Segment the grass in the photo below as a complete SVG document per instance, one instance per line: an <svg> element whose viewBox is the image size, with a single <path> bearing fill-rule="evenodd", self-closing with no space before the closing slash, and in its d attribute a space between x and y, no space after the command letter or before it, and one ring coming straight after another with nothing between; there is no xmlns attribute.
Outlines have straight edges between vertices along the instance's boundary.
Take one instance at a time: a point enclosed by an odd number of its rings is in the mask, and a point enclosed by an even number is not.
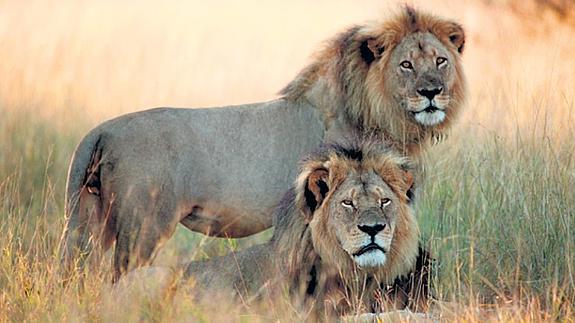
<svg viewBox="0 0 575 323"><path fill-rule="evenodd" d="M389 9L376 2L328 1L279 3L250 1L236 2L217 1L212 4L171 1L163 5L148 1L117 3L63 0L53 7L49 1L8 1L0 2L0 234L0 321L103 321L118 319L169 321L194 317L202 321L225 320L227 313L206 313L184 298L175 304L136 304L106 301L107 288L98 274L88 278L84 295L62 287L56 280L57 250L63 224L63 199L67 166L75 145L91 127L115 115L153 106L210 106L267 100L275 97L275 93L295 75L321 40L349 24L379 17ZM575 36L573 28L547 15L521 16L505 8L503 2L468 1L463 3L444 0L418 4L439 14L459 19L467 29L468 45L463 57L470 87L467 108L449 139L426 154L427 177L417 204L422 232L440 262L433 280L437 297L458 304L444 312L454 311L459 320L574 321L575 313L575 146L575 62L572 58L575 45L565 41ZM235 242L206 238L180 228L158 257L157 264L173 264L181 260L218 254L265 240L267 233ZM236 317L236 321L258 321L262 317ZM537 28L522 22L535 20L542 23Z"/></svg>
<svg viewBox="0 0 575 323"><path fill-rule="evenodd" d="M424 190L425 197L419 203L422 226L440 263L439 272L434 281L442 298L481 304L511 304L522 307L534 302L545 309L534 316L548 320L556 320L570 312L572 316L575 292L574 275L575 219L573 215L574 199L570 188L575 182L573 175L573 145L569 144L558 151L543 139L530 142L511 142L501 139L494 138L491 142L462 144L458 151L427 169L432 174Z"/></svg>

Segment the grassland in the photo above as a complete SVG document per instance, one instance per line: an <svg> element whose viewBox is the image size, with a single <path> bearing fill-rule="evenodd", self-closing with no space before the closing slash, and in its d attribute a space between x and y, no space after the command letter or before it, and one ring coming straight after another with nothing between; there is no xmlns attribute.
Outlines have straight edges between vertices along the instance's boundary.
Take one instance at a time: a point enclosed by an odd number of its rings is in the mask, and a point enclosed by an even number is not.
<svg viewBox="0 0 575 323"><path fill-rule="evenodd" d="M221 313L204 313L185 300L173 305L131 307L120 313L117 304L129 304L128 299L110 306L102 297L101 278L88 279L86 292L80 296L74 289L65 289L56 281L57 249L63 225L63 198L67 166L71 153L83 134L98 123L119 114L154 106L210 106L268 100L301 69L320 41L349 24L385 16L391 7L376 1L259 2L254 0L197 2L175 1L71 1L7 1L0 3L0 321L107 321L125 317L135 320L185 320L191 316L205 321L225 319ZM426 157L428 176L418 203L419 220L426 240L441 263L434 277L434 289L439 298L457 303L459 318L469 321L536 321L575 320L575 88L575 28L539 11L529 16L515 14L499 2L463 1L420 2L419 7L460 20L467 29L467 49L463 56L469 85L469 99L465 110L449 140L433 148ZM201 254L212 255L263 240L261 236L235 241L208 239L181 229L157 258L158 264L171 264Z"/></svg>

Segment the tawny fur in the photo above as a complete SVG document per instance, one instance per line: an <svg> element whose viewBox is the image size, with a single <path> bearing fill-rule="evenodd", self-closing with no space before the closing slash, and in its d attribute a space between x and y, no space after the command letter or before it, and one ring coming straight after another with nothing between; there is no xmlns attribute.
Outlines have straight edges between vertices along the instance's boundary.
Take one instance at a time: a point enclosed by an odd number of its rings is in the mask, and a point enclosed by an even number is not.
<svg viewBox="0 0 575 323"><path fill-rule="evenodd" d="M296 174L297 159L327 141L337 141L355 134L374 136L389 143L402 155L416 156L433 137L442 137L452 123L463 102L464 84L460 55L464 40L463 29L456 23L407 8L398 15L388 20L352 27L329 41L310 64L283 90L279 100L240 106L204 109L156 109L128 114L106 122L92 130L77 147L69 169L66 193L66 227L63 234L62 260L67 270L78 269L94 248L101 255L115 242L113 262L114 280L130 269L151 263L163 242L171 237L179 223L191 230L219 237L242 237L262 231L272 225L271 211ZM445 120L432 126L419 125L414 113L426 99L416 92L426 81L442 81L445 89L434 100L444 108ZM399 69L398 57L417 51L422 46L449 58L449 64L426 77L436 66L429 53L413 60L414 65L423 72L405 76Z"/></svg>

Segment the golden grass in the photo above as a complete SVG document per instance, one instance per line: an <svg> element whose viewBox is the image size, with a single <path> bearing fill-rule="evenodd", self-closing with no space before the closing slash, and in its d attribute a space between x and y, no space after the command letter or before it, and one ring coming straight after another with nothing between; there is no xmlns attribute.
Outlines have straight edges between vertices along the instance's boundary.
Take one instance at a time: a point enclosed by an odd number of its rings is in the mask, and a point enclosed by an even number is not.
<svg viewBox="0 0 575 323"><path fill-rule="evenodd" d="M347 25L384 16L396 7L376 1L209 1L126 1L120 2L77 0L7 0L0 3L0 321L92 321L120 319L173 320L193 317L205 321L226 319L226 313L205 313L185 299L174 305L133 305L125 299L128 311L111 310L101 296L106 287L100 287L101 277L91 276L81 297L72 289L63 289L56 279L56 250L63 225L63 195L67 165L74 147L84 133L99 122L122 113L158 106L212 106L270 100L303 66L320 42ZM438 0L433 2L416 2L418 6L463 22L468 38L464 60L470 88L467 107L451 137L427 155L428 175L417 207L424 234L441 263L434 278L437 296L458 303L454 308L443 308L446 318L473 321L507 321L572 320L575 314L575 193L575 133L574 129L575 73L575 30L546 15L516 16L500 2ZM156 260L160 264L171 264L201 254L212 255L265 239L260 236L246 240L223 242L180 230ZM264 318L249 316L243 320L260 320Z"/></svg>

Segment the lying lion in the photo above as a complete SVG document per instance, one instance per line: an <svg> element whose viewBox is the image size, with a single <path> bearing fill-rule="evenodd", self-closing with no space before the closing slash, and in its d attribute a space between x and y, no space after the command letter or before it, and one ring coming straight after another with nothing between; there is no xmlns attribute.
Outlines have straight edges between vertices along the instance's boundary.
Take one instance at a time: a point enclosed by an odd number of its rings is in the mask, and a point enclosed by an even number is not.
<svg viewBox="0 0 575 323"><path fill-rule="evenodd" d="M297 160L327 139L334 140L348 137L350 133L372 134L388 142L403 155L414 156L434 137L441 137L451 125L463 104L465 87L461 59L465 40L463 28L457 23L408 8L389 20L351 27L334 37L281 93L281 98L269 102L210 109L157 109L129 114L104 123L89 132L76 149L69 169L66 198L67 223L63 236L62 260L68 269L75 268L94 248L104 253L115 242L113 264L115 281L127 270L150 263L163 242L170 238L179 222L193 231L221 237L242 237L262 231L272 225L271 210L294 176Z"/></svg>
<svg viewBox="0 0 575 323"><path fill-rule="evenodd" d="M274 212L274 234L269 242L235 253L203 261L195 261L186 265L179 289L186 289L201 303L213 304L217 299L217 307L227 300L245 304L247 300L256 300L289 298L300 313L309 313L316 318L327 316L385 310L386 305L385 286L392 285L398 277L406 276L413 268L418 251L419 229L408 197L413 181L408 161L385 147L371 143L363 143L350 148L336 145L326 146L304 160L294 189L289 191Z"/></svg>

